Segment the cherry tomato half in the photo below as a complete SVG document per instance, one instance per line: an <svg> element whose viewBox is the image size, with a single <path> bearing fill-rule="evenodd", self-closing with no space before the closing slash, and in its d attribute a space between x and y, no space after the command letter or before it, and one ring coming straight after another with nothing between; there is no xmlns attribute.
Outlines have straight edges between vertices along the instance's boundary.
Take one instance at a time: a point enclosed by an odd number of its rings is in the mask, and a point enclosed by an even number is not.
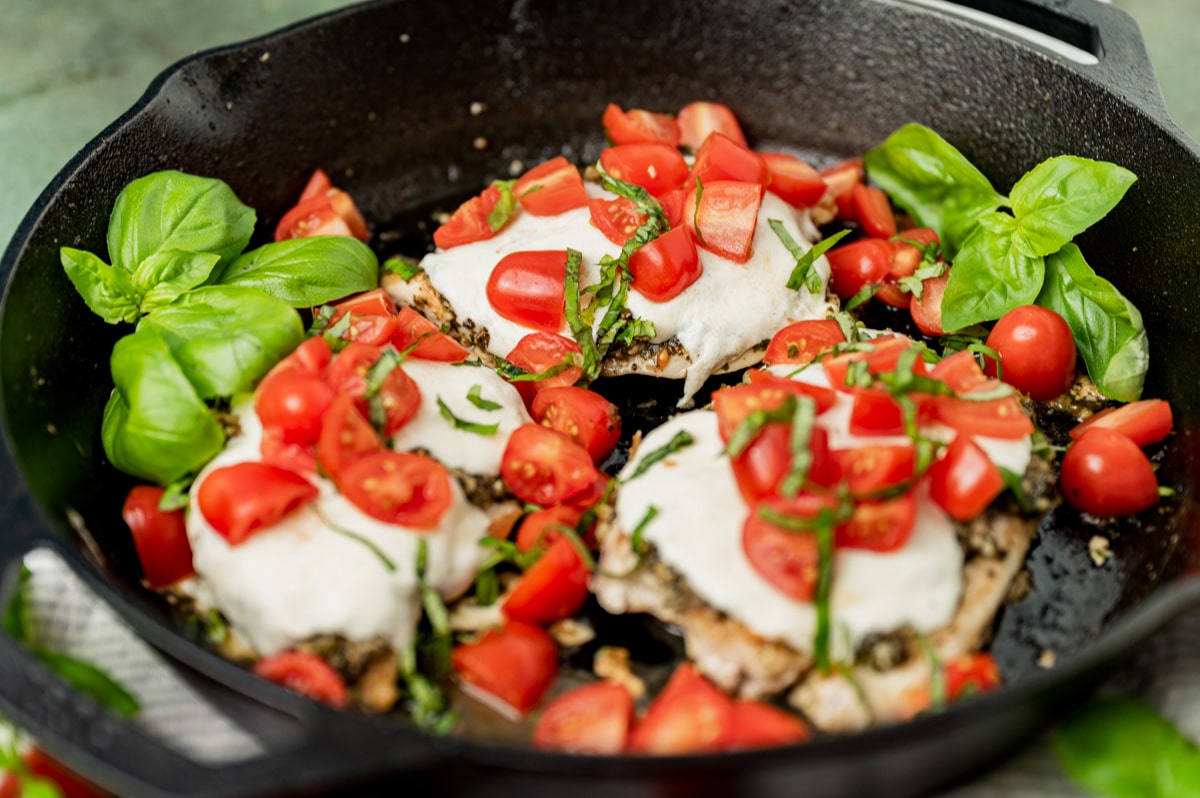
<svg viewBox="0 0 1200 798"><path fill-rule="evenodd" d="M820 320L805 320L792 323L778 331L771 340L764 355L763 362L768 365L783 364L802 365L812 362L819 355L831 349L837 344L845 341L845 336L839 324L830 318Z"/></svg>
<svg viewBox="0 0 1200 798"><path fill-rule="evenodd" d="M632 109L625 111L615 104L609 102L603 114L602 122L609 139L614 144L647 143L659 143L674 147L680 143L680 128L675 119L668 115L655 113L640 109Z"/></svg>
<svg viewBox="0 0 1200 798"><path fill-rule="evenodd" d="M827 252L825 256L831 267L831 285L835 293L842 299L849 299L868 286L882 283L888 275L891 267L890 260L893 250L891 243L885 240L876 238L868 238L835 247Z"/></svg>
<svg viewBox="0 0 1200 798"><path fill-rule="evenodd" d="M742 146L747 146L747 141L734 112L723 104L711 102L694 102L682 107L677 116L677 122L681 131L680 144L694 151L698 149L712 132L719 132Z"/></svg>
<svg viewBox="0 0 1200 798"><path fill-rule="evenodd" d="M758 183L765 186L770 181L771 173L765 160L758 154L720 133L713 131L705 140L696 154L688 181L692 185L698 179L703 186L716 181L733 181Z"/></svg>
<svg viewBox="0 0 1200 798"><path fill-rule="evenodd" d="M978 515L1004 490L1004 480L999 471L986 454L968 435L959 433L947 448L943 456L926 471L929 482L930 498L954 520L962 522L970 520Z"/></svg>
<svg viewBox="0 0 1200 798"><path fill-rule="evenodd" d="M1077 509L1098 516L1124 516L1138 513L1154 505L1158 499L1158 485L1152 466L1141 448L1128 437L1112 429L1094 427L1086 432L1066 450L1061 462L1060 487L1065 499Z"/></svg>
<svg viewBox="0 0 1200 798"><path fill-rule="evenodd" d="M902 548L910 539L915 523L917 511L916 496L911 491L893 499L878 501L860 501L856 503L850 519L835 529L835 547L858 549L887 553Z"/></svg>
<svg viewBox="0 0 1200 798"><path fill-rule="evenodd" d="M546 625L575 614L582 606L588 595L589 569L569 538L562 536L553 542L533 565L522 574L502 605L502 611L508 619L541 625Z"/></svg>
<svg viewBox="0 0 1200 798"><path fill-rule="evenodd" d="M348 690L341 676L322 659L311 653L288 651L258 660L253 667L254 674L322 703L338 708L344 708L348 703Z"/></svg>
<svg viewBox="0 0 1200 798"><path fill-rule="evenodd" d="M130 529L146 583L155 588L163 588L195 573L190 545L187 534L183 510L165 511L158 507L165 491L157 486L139 485L131 489L122 507L122 517Z"/></svg>
<svg viewBox="0 0 1200 798"><path fill-rule="evenodd" d="M703 269L690 229L684 225L674 228L635 250L628 259L628 266L633 278L631 288L651 300L657 302L665 302L677 296L701 276Z"/></svg>
<svg viewBox="0 0 1200 798"><path fill-rule="evenodd" d="M912 296L910 302L910 312L915 323L924 335L934 337L941 336L946 333L941 323L942 311L942 299L946 289L950 273L948 268L940 277L926 279L922 281L922 291L920 297Z"/></svg>
<svg viewBox="0 0 1200 798"><path fill-rule="evenodd" d="M411 348L410 357L440 362L462 362L470 356L470 352L447 334L443 333L434 323L409 307L403 307L395 318L396 326L391 342L399 352Z"/></svg>
<svg viewBox="0 0 1200 798"><path fill-rule="evenodd" d="M855 215L864 233L873 238L886 239L896 235L898 231L896 221L886 194L878 188L859 183L852 190L851 200L853 204Z"/></svg>
<svg viewBox="0 0 1200 798"><path fill-rule="evenodd" d="M641 225L645 224L648 218L645 214L636 212L636 207L631 200L622 197L611 199L598 198L589 200L588 204L591 221L612 243L622 247Z"/></svg>
<svg viewBox="0 0 1200 798"><path fill-rule="evenodd" d="M595 462L600 462L612 451L620 437L620 419L616 406L595 391L573 386L545 388L536 394L531 407L531 417L540 424L563 433L576 443L585 448Z"/></svg>
<svg viewBox="0 0 1200 798"><path fill-rule="evenodd" d="M1076 366L1076 347L1071 329L1063 317L1050 309L1034 305L1026 305L1011 310L998 320L987 338L987 345L999 353L1002 370L1001 379L1038 401L1048 401L1066 392L1074 382ZM995 364L989 362L987 370L990 376L997 376Z"/></svg>
<svg viewBox="0 0 1200 798"><path fill-rule="evenodd" d="M818 172L811 166L792 155L780 153L762 153L761 156L766 164L770 173L770 181L767 189L795 207L807 208L817 204L825 194L827 185Z"/></svg>
<svg viewBox="0 0 1200 798"><path fill-rule="evenodd" d="M550 216L587 205L588 196L578 169L563 156L558 156L529 170L514 184L514 193L522 207L531 214L539 216Z"/></svg>
<svg viewBox="0 0 1200 798"><path fill-rule="evenodd" d="M343 471L358 459L383 450L383 443L374 429L367 420L353 395L343 393L336 396L322 420L322 428L317 444L317 459L322 470L335 482L340 482Z"/></svg>
<svg viewBox="0 0 1200 798"><path fill-rule="evenodd" d="M737 263L744 263L749 260L764 189L761 183L729 181L712 181L699 191L693 186L690 190L684 206L684 222L692 231L698 244L709 251Z"/></svg>
<svg viewBox="0 0 1200 798"><path fill-rule="evenodd" d="M624 752L633 720L634 706L632 696L624 686L608 682L600 682L576 688L556 698L543 708L532 734L532 744L540 749L591 754L618 754Z"/></svg>
<svg viewBox="0 0 1200 798"><path fill-rule="evenodd" d="M809 494L800 494L792 499L769 498L751 510L743 527L742 542L743 550L753 568L771 585L784 594L798 601L811 601L815 594L819 567L818 543L814 534L808 531L787 529L776 525L763 516L760 511L764 507L780 515L805 520L815 520L822 509L836 509L836 498Z"/></svg>
<svg viewBox="0 0 1200 798"><path fill-rule="evenodd" d="M440 463L423 455L385 450L369 454L344 467L337 483L345 498L366 514L378 520L420 531L435 529L454 499L450 475Z"/></svg>
<svg viewBox="0 0 1200 798"><path fill-rule="evenodd" d="M675 147L657 143L618 144L603 150L600 155L600 162L604 170L613 178L645 188L650 194L656 197L678 187L683 186L688 177L689 169L683 157Z"/></svg>
<svg viewBox="0 0 1200 798"><path fill-rule="evenodd" d="M448 220L434 231L433 237L437 246L444 249L488 239L494 236L501 228L493 229L488 219L501 197L501 191L496 186L489 186L480 194L468 200L458 207Z"/></svg>
<svg viewBox="0 0 1200 798"><path fill-rule="evenodd" d="M545 332L556 333L565 326L564 285L568 255L567 250L537 250L513 252L503 257L492 270L486 288L488 301L499 315L520 325Z"/></svg>
<svg viewBox="0 0 1200 798"><path fill-rule="evenodd" d="M197 496L197 506L209 524L234 547L255 533L271 526L293 511L317 497L319 490L308 480L290 470L259 462L244 462L212 470L199 485Z"/></svg>
<svg viewBox="0 0 1200 798"><path fill-rule="evenodd" d="M588 451L563 434L535 422L520 426L510 435L501 461L501 476L517 498L544 506L559 504L583 492L600 476Z"/></svg>
<svg viewBox="0 0 1200 798"><path fill-rule="evenodd" d="M535 380L518 380L511 382L517 389L526 405L530 406L536 393L549 388L575 384L582 375L582 350L576 342L561 335L539 332L524 336L504 359L531 375L539 375L551 369L560 369L553 376ZM571 358L575 365L565 368L560 368Z"/></svg>
<svg viewBox="0 0 1200 798"><path fill-rule="evenodd" d="M780 746L805 742L811 737L808 726L796 715L761 701L744 699L735 701L731 733L726 747L734 750Z"/></svg>
<svg viewBox="0 0 1200 798"><path fill-rule="evenodd" d="M1171 431L1173 424L1173 416L1169 403L1160 399L1145 399L1115 408L1107 408L1093 415L1072 429L1069 434L1073 440L1078 440L1088 429L1099 428L1112 429L1127 436L1139 446L1145 446L1162 440Z"/></svg>
<svg viewBox="0 0 1200 798"><path fill-rule="evenodd" d="M262 383L255 395L254 402L255 410L265 428L272 428L279 431L283 443L306 445L315 443L320 433L323 415L333 401L334 390L320 377L295 370L281 373Z"/></svg>

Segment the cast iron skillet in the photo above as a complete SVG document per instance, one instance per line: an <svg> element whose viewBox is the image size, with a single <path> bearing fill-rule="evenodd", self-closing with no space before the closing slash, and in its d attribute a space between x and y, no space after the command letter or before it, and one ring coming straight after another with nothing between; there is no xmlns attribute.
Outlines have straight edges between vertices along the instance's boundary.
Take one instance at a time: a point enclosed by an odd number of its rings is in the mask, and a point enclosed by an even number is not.
<svg viewBox="0 0 1200 798"><path fill-rule="evenodd" d="M10 594L21 554L37 545L55 550L143 637L175 659L219 703L266 738L270 756L215 770L187 760L71 692L7 638L0 637L0 711L33 732L53 753L123 795L292 795L395 777L416 793L629 795L695 794L916 795L990 764L1089 691L1131 649L1176 613L1200 602L1200 525L1195 523L1194 433L1200 404L1198 281L1192 270L1200 229L1200 149L1169 122L1135 25L1121 11L1087 0L974 0L968 3L1048 33L1097 55L1100 64L1087 68L938 10L892 0L816 0L560 4L546 0L459 2L380 2L339 12L258 40L189 58L159 76L139 103L76 156L41 195L3 257L7 286L0 325L0 374L7 448L0 461L0 567ZM1035 591L1003 613L995 647L1010 685L1000 692L907 724L790 749L686 759L560 757L499 745L427 738L405 722L334 713L265 683L185 637L160 600L138 586L138 565L117 509L129 482L103 462L98 433L101 408L110 389L107 356L119 333L88 312L65 278L56 253L62 244L103 251L107 214L121 186L147 172L168 167L221 177L272 227L314 167L322 166L360 202L385 251L423 245L415 224L434 207L449 208L519 159L530 163L560 152L582 164L600 152L599 115L606 101L667 111L699 97L733 105L754 143L798 146L817 163L861 153L907 120L927 123L959 147L1003 190L1043 157L1068 153L1116 161L1140 177L1116 212L1080 241L1090 261L1143 309L1154 350L1147 394L1171 400L1178 427L1159 476L1180 491L1137 530L1110 530L1116 557L1104 570L1092 567L1084 548L1093 531L1065 509L1046 519L1029 563ZM1041 673L1031 663L1046 648L1058 654L1058 668Z"/></svg>

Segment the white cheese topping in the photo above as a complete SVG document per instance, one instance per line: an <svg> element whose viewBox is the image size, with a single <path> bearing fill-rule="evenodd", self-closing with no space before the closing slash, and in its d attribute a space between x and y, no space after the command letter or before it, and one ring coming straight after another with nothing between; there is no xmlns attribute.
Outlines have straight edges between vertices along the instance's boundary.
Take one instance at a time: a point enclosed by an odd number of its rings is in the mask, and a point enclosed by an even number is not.
<svg viewBox="0 0 1200 798"><path fill-rule="evenodd" d="M235 408L243 431L200 474L192 491L187 526L200 585L195 593L221 610L239 635L260 654L268 657L317 634L336 634L358 642L382 637L399 650L411 643L421 611L415 562L420 540L427 542L426 581L448 600L457 597L471 585L481 554L476 542L485 534L489 521L485 513L467 502L457 482L452 480L453 501L435 530L419 532L371 519L338 494L330 480L311 478L321 491L319 499L234 547L211 527L196 504L199 486L214 469L260 458L261 425L248 402ZM392 572L368 546L342 532L368 539L396 568Z"/></svg>
<svg viewBox="0 0 1200 798"><path fill-rule="evenodd" d="M669 302L654 302L631 290L626 307L637 317L654 323L658 343L675 337L691 357L684 388L685 401L722 365L770 338L776 330L795 320L824 317L830 309L823 290L818 296L785 288L796 261L769 225L769 219L779 219L799 246L806 251L819 236L807 213L799 212L773 194L765 193L748 263L738 264L698 247L703 271L699 279ZM508 354L530 329L501 317L487 301L486 284L493 268L505 255L524 250L576 249L582 253L581 284L586 285L599 280L599 261L603 255L617 256L621 248L609 241L591 222L589 210L584 207L553 216L537 216L519 211L503 230L493 238L428 254L421 264L434 288L446 298L461 320L469 319L489 332L489 351L501 357ZM813 265L825 285L829 276L829 266L823 256ZM589 185L592 196L614 196ZM561 334L571 337L565 325Z"/></svg>
<svg viewBox="0 0 1200 798"><path fill-rule="evenodd" d="M515 429L531 420L516 389L489 368L458 365L411 359L401 366L417 385L423 398L418 412L393 438L393 446L398 452L421 448L428 450L432 457L445 465L478 475L497 475L508 437ZM495 433L486 435L458 428L442 414L437 403L439 396L455 417L463 421L485 425L498 425ZM500 408L489 410L478 407L467 398L469 393L476 384L480 387L480 399L501 404Z"/></svg>

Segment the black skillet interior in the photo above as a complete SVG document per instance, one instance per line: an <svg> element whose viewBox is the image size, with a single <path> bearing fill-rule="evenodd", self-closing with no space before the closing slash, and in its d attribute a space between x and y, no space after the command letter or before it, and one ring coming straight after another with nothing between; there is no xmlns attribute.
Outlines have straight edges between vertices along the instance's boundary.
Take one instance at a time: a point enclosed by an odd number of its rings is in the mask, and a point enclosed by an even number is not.
<svg viewBox="0 0 1200 798"><path fill-rule="evenodd" d="M566 773L565 780L530 776L524 787L651 793L662 786L708 792L723 787L769 792L802 782L811 794L869 794L874 784L911 795L993 760L1052 709L1088 689L1105 665L1198 593L1188 574L1200 564L1198 526L1191 523L1193 430L1200 405L1199 331L1191 318L1200 295L1193 271L1200 219L1200 163L1196 148L1167 121L1135 27L1121 12L1085 0L969 3L1047 31L1101 57L1090 69L1068 63L962 20L897 0L653 4L514 2L375 2L290 31L194 58L165 73L144 101L75 158L30 212L3 261L12 270L0 322L4 418L15 461L25 482L12 476L13 462L3 463L5 535L0 540L10 585L16 555L33 539L58 549L142 635L192 667L254 698L223 697L251 723L275 729L275 755L224 773L188 770L188 762L139 755L149 744L136 733L96 715L85 700L14 698L19 683L34 691L46 678L9 647L0 647L0 668L14 676L0 706L65 748L62 753L130 793L164 791L186 772L189 786L178 795L253 794L418 768L443 754L488 764ZM753 143L795 149L820 164L863 152L907 120L938 130L1005 190L1030 166L1059 152L1116 161L1140 177L1116 212L1080 240L1091 264L1113 280L1143 311L1154 344L1147 394L1171 399L1179 426L1161 476L1181 491L1136 529L1110 529L1116 559L1102 570L1092 566L1085 549L1093 530L1061 510L1046 522L1030 560L1031 596L1008 609L999 626L996 650L1014 687L953 713L796 751L691 761L684 765L626 760L608 766L493 747L432 743L400 725L339 718L262 685L180 635L167 609L138 586L137 560L117 510L129 482L101 461L99 415L111 386L107 367L110 346L121 333L90 314L62 274L56 251L64 244L102 252L109 209L119 189L133 178L163 167L222 177L258 211L263 232L294 199L311 169L321 166L354 196L372 224L380 253L421 254L431 209L449 209L489 180L510 175L510 163L531 164L560 153L579 164L595 160L601 146L600 112L606 102L669 111L694 98L715 99L733 106ZM455 783L436 764L425 765L443 787L509 789L526 777L480 780L483 770L455 769ZM1047 648L1066 660L1057 674L1038 674L1032 663ZM87 715L87 723L46 724L46 714Z"/></svg>

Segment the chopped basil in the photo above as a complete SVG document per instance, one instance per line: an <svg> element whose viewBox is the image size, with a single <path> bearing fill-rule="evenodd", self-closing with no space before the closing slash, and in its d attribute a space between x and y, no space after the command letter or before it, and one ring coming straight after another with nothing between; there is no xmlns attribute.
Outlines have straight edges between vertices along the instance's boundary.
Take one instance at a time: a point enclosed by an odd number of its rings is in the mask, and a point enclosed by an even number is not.
<svg viewBox="0 0 1200 798"><path fill-rule="evenodd" d="M725 454L731 457L735 457L740 454L755 441L766 424L791 421L795 413L797 398L789 395L784 400L778 407L771 410L757 410L747 415L737 426L731 436L724 450Z"/></svg>
<svg viewBox="0 0 1200 798"><path fill-rule="evenodd" d="M502 404L483 398L481 394L482 388L481 384L473 384L469 390L467 396L468 400L477 408L487 411L494 411L500 409Z"/></svg>
<svg viewBox="0 0 1200 798"><path fill-rule="evenodd" d="M482 424L458 418L439 395L436 401L441 415L446 419L457 429L484 436L494 435L499 430L499 424Z"/></svg>
<svg viewBox="0 0 1200 798"><path fill-rule="evenodd" d="M924 635L917 635L918 643L929 662L931 673L930 691L931 703L931 709L936 710L944 709L947 704L947 691L945 674L943 666L937 653L929 639Z"/></svg>
<svg viewBox="0 0 1200 798"><path fill-rule="evenodd" d="M508 221L517 208L517 202L513 190L516 180L501 181L497 180L490 185L500 191L500 197L486 219L492 232L498 232Z"/></svg>
<svg viewBox="0 0 1200 798"><path fill-rule="evenodd" d="M792 418L792 428L790 438L790 446L791 460L788 472L780 486L780 491L784 496L793 497L803 488L813 461L812 451L810 447L816 412L816 403L810 396L798 396L795 405L795 411Z"/></svg>
<svg viewBox="0 0 1200 798"><path fill-rule="evenodd" d="M170 512L184 508L188 502L188 493L195 476L189 474L182 478L174 481L166 486L157 508L165 512Z"/></svg>
<svg viewBox="0 0 1200 798"><path fill-rule="evenodd" d="M626 483L642 475L653 466L671 455L695 443L693 436L685 430L680 430L663 446L650 452L640 459L638 465L628 477L624 477L621 481Z"/></svg>
<svg viewBox="0 0 1200 798"><path fill-rule="evenodd" d="M382 267L390 272L398 275L407 282L415 276L423 271L419 263L406 258L402 256L397 255L391 257L384 261Z"/></svg>
<svg viewBox="0 0 1200 798"><path fill-rule="evenodd" d="M846 301L842 308L847 311L852 311L873 297L880 287L877 283L866 286Z"/></svg>
<svg viewBox="0 0 1200 798"><path fill-rule="evenodd" d="M1034 510L1031 499L1026 492L1022 483L1022 475L1010 469L1001 466L997 466L1005 485L1012 493L1021 511L1028 514Z"/></svg>
<svg viewBox="0 0 1200 798"><path fill-rule="evenodd" d="M341 527L328 517L314 504L314 510L322 522L332 531L354 541L358 542L374 554L388 572L393 573L397 570L395 563L372 541L368 538L348 529Z"/></svg>
<svg viewBox="0 0 1200 798"><path fill-rule="evenodd" d="M834 529L836 518L834 512L827 509L821 509L817 514L815 534L818 547L818 574L815 598L817 617L817 623L814 644L816 666L822 674L829 674L831 667L830 644L831 616L831 601L834 549Z"/></svg>
<svg viewBox="0 0 1200 798"><path fill-rule="evenodd" d="M777 236L795 259L795 265L786 284L789 289L797 291L804 287L814 296L821 296L823 289L821 278L813 267L815 261L847 235L851 231L843 230L810 247L807 251L802 250L786 229L780 220L769 219L768 223Z"/></svg>
<svg viewBox="0 0 1200 798"><path fill-rule="evenodd" d="M646 554L646 548L643 540L644 530L653 519L658 515L659 511L656 506L652 505L647 508L645 513L632 532L630 541L632 549L638 557L638 568L642 564Z"/></svg>
<svg viewBox="0 0 1200 798"><path fill-rule="evenodd" d="M563 361L540 372L529 372L506 360L500 361L496 368L497 373L509 382L537 382L557 376L570 368L576 368L581 366L578 358L574 352L567 352Z"/></svg>
<svg viewBox="0 0 1200 798"><path fill-rule="evenodd" d="M703 193L703 185L698 175L695 179L695 199L693 208L692 229L694 232L697 240L702 246L706 243L704 239L698 217Z"/></svg>

